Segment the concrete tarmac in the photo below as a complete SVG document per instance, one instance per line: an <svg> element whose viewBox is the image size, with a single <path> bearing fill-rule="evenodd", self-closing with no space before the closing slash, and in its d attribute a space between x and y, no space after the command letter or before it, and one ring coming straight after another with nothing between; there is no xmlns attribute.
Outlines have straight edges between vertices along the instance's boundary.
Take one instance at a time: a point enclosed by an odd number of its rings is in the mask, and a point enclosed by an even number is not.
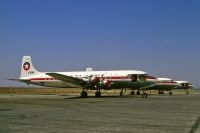
<svg viewBox="0 0 200 133"><path fill-rule="evenodd" d="M147 99L136 96L125 96L121 97L117 96L104 96L100 98L91 97L87 98L81 98L73 96L45 95L10 95L0 94L0 132L3 133L200 133L200 94L165 96L149 96Z"/></svg>

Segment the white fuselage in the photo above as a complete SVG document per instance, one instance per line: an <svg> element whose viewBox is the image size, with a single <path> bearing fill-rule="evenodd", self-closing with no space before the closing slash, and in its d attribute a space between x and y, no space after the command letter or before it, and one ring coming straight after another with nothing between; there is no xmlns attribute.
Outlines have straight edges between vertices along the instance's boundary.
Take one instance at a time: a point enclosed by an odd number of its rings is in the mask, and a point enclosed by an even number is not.
<svg viewBox="0 0 200 133"><path fill-rule="evenodd" d="M114 81L131 81L132 79L127 75L146 75L147 73L142 71L128 70L119 70L115 71L86 71L68 72L54 72L56 73L64 75L69 76L76 78L83 79L84 81L88 81L97 77L105 81L105 80ZM45 86L52 87L77 87L76 85L61 81L62 80L58 80L46 74L44 74L48 72L40 72L39 74L31 76L20 78L23 80L30 80L30 82L28 83L32 84Z"/></svg>

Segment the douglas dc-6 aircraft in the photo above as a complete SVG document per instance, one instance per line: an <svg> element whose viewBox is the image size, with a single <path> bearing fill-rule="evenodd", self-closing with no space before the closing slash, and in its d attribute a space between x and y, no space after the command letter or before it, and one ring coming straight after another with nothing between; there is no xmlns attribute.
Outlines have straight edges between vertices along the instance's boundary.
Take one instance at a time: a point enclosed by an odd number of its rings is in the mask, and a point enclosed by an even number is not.
<svg viewBox="0 0 200 133"><path fill-rule="evenodd" d="M169 91L169 95L172 95L172 90L177 89L184 89L186 90L186 94L189 94L189 91L187 91L193 87L193 85L187 81L175 81L169 78L158 78L151 76L147 76L147 79L148 81L152 81L156 83L156 85L148 88L148 90L158 90L158 94L164 94L164 91Z"/></svg>
<svg viewBox="0 0 200 133"><path fill-rule="evenodd" d="M152 90L158 90L158 94L164 94L164 91L169 91L169 95L172 95L171 89L172 90L180 86L178 83L169 78L158 78L151 76L149 76L149 78L147 80L156 82L156 85L147 89Z"/></svg>
<svg viewBox="0 0 200 133"><path fill-rule="evenodd" d="M30 56L24 56L22 60L21 73L21 75L19 79L10 79L20 81L25 83L49 87L64 87L62 88L77 87L82 88L82 92L80 93L81 97L87 97L88 93L87 94L87 89L96 90L95 94L96 98L101 96L101 91L102 89L106 90L115 89L121 89L120 95L122 95L124 87L125 88L131 88L131 93L133 93L133 90L139 89L143 91L142 96L143 98L147 98L147 93L144 93L146 89L155 85L155 82L146 80L147 73L142 71L132 70L128 70L106 71L94 71L91 69L86 69L86 71L70 72L40 72L35 69L32 63L31 58Z"/></svg>
<svg viewBox="0 0 200 133"><path fill-rule="evenodd" d="M195 86L193 84L187 81L174 81L176 82L180 85L179 86L175 88L178 89L184 89L186 92L186 94L189 94L189 89L191 89Z"/></svg>

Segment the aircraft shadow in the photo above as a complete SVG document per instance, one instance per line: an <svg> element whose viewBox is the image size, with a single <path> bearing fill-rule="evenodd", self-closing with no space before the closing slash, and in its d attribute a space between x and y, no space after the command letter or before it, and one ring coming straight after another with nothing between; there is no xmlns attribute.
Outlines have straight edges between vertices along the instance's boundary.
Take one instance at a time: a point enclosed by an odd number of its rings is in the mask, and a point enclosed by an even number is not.
<svg viewBox="0 0 200 133"><path fill-rule="evenodd" d="M140 96L133 96L127 95L129 96L103 96L99 97L93 96L89 96L84 98L79 96L71 97L67 97L63 99L95 99L108 98L140 98Z"/></svg>

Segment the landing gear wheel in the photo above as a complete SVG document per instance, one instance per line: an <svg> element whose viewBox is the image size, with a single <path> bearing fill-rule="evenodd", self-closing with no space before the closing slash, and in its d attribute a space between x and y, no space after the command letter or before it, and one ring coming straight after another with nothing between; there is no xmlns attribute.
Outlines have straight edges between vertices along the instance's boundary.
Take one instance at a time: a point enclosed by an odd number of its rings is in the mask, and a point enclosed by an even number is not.
<svg viewBox="0 0 200 133"><path fill-rule="evenodd" d="M158 91L158 94L164 94L164 91Z"/></svg>
<svg viewBox="0 0 200 133"><path fill-rule="evenodd" d="M139 95L140 95L140 91L137 91L136 94Z"/></svg>
<svg viewBox="0 0 200 133"><path fill-rule="evenodd" d="M101 92L100 91L96 91L95 94L96 97L101 97Z"/></svg>
<svg viewBox="0 0 200 133"><path fill-rule="evenodd" d="M171 92L169 92L169 95L172 96L174 94Z"/></svg>
<svg viewBox="0 0 200 133"><path fill-rule="evenodd" d="M135 95L135 92L133 91L131 91L130 95Z"/></svg>
<svg viewBox="0 0 200 133"><path fill-rule="evenodd" d="M80 94L81 97L84 98L88 96L88 93L86 91L82 91Z"/></svg>
<svg viewBox="0 0 200 133"><path fill-rule="evenodd" d="M142 96L142 98L147 98L148 94L147 93L143 93Z"/></svg>

